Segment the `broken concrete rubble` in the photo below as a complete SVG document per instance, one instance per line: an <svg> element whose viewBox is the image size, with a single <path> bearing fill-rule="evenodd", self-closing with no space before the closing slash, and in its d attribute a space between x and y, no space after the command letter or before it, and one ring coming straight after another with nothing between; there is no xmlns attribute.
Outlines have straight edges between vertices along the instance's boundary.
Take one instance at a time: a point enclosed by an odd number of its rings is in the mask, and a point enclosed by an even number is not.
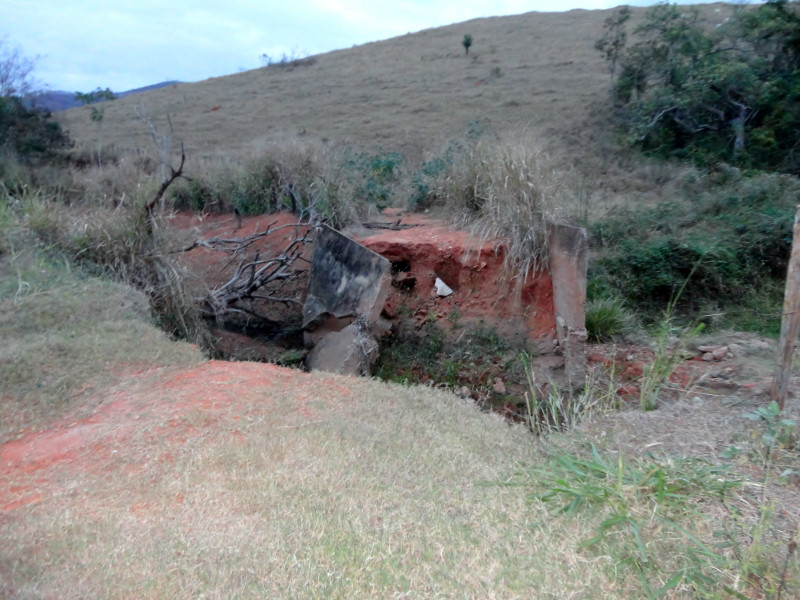
<svg viewBox="0 0 800 600"><path fill-rule="evenodd" d="M311 370L320 370L333 373L355 375L369 375L371 366L377 358L379 349L377 342L370 334L364 317L360 317L340 331L328 333L310 352L306 360L306 366Z"/></svg>
<svg viewBox="0 0 800 600"><path fill-rule="evenodd" d="M403 217L416 227L400 230L370 231L353 239L326 227L321 231L316 242L307 299L302 312L307 346L316 346L307 360L308 368L365 374L377 353L376 337L388 333L392 321L404 314L429 321L449 317L440 321L445 327L457 321L462 328L474 323L494 329L506 339L515 340L545 356L558 355L560 367L546 363L548 373L557 369L571 386L583 385L586 373L584 311L586 287L587 237L584 229L559 224L552 228L549 269L542 269L520 282L506 276L503 269L503 246L501 242L480 243L467 234L420 215ZM350 326L358 316L361 323L356 332Z"/></svg>
<svg viewBox="0 0 800 600"><path fill-rule="evenodd" d="M435 280L435 284L436 294L441 297L446 297L452 295L453 291L450 287L439 278L437 277Z"/></svg>

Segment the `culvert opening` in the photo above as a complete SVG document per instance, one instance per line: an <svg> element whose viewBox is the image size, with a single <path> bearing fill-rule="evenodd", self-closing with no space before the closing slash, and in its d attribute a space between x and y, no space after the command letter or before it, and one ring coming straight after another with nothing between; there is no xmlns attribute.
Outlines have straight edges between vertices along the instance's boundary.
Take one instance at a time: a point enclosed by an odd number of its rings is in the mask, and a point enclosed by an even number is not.
<svg viewBox="0 0 800 600"><path fill-rule="evenodd" d="M405 259L400 259L398 260L391 261L391 274L396 275L400 273L406 273L410 272L411 268L411 264L409 260Z"/></svg>

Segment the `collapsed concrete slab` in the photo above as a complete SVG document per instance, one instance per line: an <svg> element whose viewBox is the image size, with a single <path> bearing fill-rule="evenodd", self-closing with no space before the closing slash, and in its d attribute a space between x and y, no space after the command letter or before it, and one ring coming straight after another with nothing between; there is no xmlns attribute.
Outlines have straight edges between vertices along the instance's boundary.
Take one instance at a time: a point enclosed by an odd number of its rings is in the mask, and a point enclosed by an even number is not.
<svg viewBox="0 0 800 600"><path fill-rule="evenodd" d="M363 353L365 346L374 344L375 349L366 354L377 356L377 343L373 338L385 331L385 324L379 320L391 287L390 262L386 259L335 230L323 225L316 235L307 295L302 312L305 343L307 347L315 347L307 361L308 368L341 372L364 373L362 363L350 357L349 345L356 354ZM348 328L357 318L360 324L357 328L351 328L350 333L327 340L328 336Z"/></svg>

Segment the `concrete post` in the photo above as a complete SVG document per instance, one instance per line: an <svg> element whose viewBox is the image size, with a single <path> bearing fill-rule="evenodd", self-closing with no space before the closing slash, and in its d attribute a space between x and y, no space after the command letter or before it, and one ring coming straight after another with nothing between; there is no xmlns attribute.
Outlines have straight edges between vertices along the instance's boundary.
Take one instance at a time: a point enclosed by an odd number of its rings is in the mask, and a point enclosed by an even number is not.
<svg viewBox="0 0 800 600"><path fill-rule="evenodd" d="M588 237L585 229L564 224L556 224L551 227L549 248L550 258L550 270L553 286L553 300L556 323L557 340L565 359L565 369L569 385L574 388L584 386L586 374L585 344L587 340L587 334L585 326L585 311L588 253Z"/></svg>

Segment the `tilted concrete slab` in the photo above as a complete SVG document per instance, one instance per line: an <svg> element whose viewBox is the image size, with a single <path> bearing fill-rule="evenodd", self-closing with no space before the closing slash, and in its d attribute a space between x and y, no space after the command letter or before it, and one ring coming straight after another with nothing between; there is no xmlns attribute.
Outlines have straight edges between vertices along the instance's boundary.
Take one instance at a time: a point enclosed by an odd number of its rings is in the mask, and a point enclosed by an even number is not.
<svg viewBox="0 0 800 600"><path fill-rule="evenodd" d="M391 264L388 260L333 229L323 225L316 236L307 296L303 309L303 327L307 327L322 317L332 316L339 319L364 315L369 326L377 321L389 292Z"/></svg>
<svg viewBox="0 0 800 600"><path fill-rule="evenodd" d="M329 365L321 369L343 372L338 366L344 337L336 343L321 344L325 337L341 331L358 319L361 324L360 338L378 336L383 332L379 319L391 287L391 262L333 229L324 226L317 232L306 300L302 311L306 346L319 348L307 363L308 368L320 368L319 365ZM344 371L353 372L345 367ZM357 365L356 370L363 369Z"/></svg>

